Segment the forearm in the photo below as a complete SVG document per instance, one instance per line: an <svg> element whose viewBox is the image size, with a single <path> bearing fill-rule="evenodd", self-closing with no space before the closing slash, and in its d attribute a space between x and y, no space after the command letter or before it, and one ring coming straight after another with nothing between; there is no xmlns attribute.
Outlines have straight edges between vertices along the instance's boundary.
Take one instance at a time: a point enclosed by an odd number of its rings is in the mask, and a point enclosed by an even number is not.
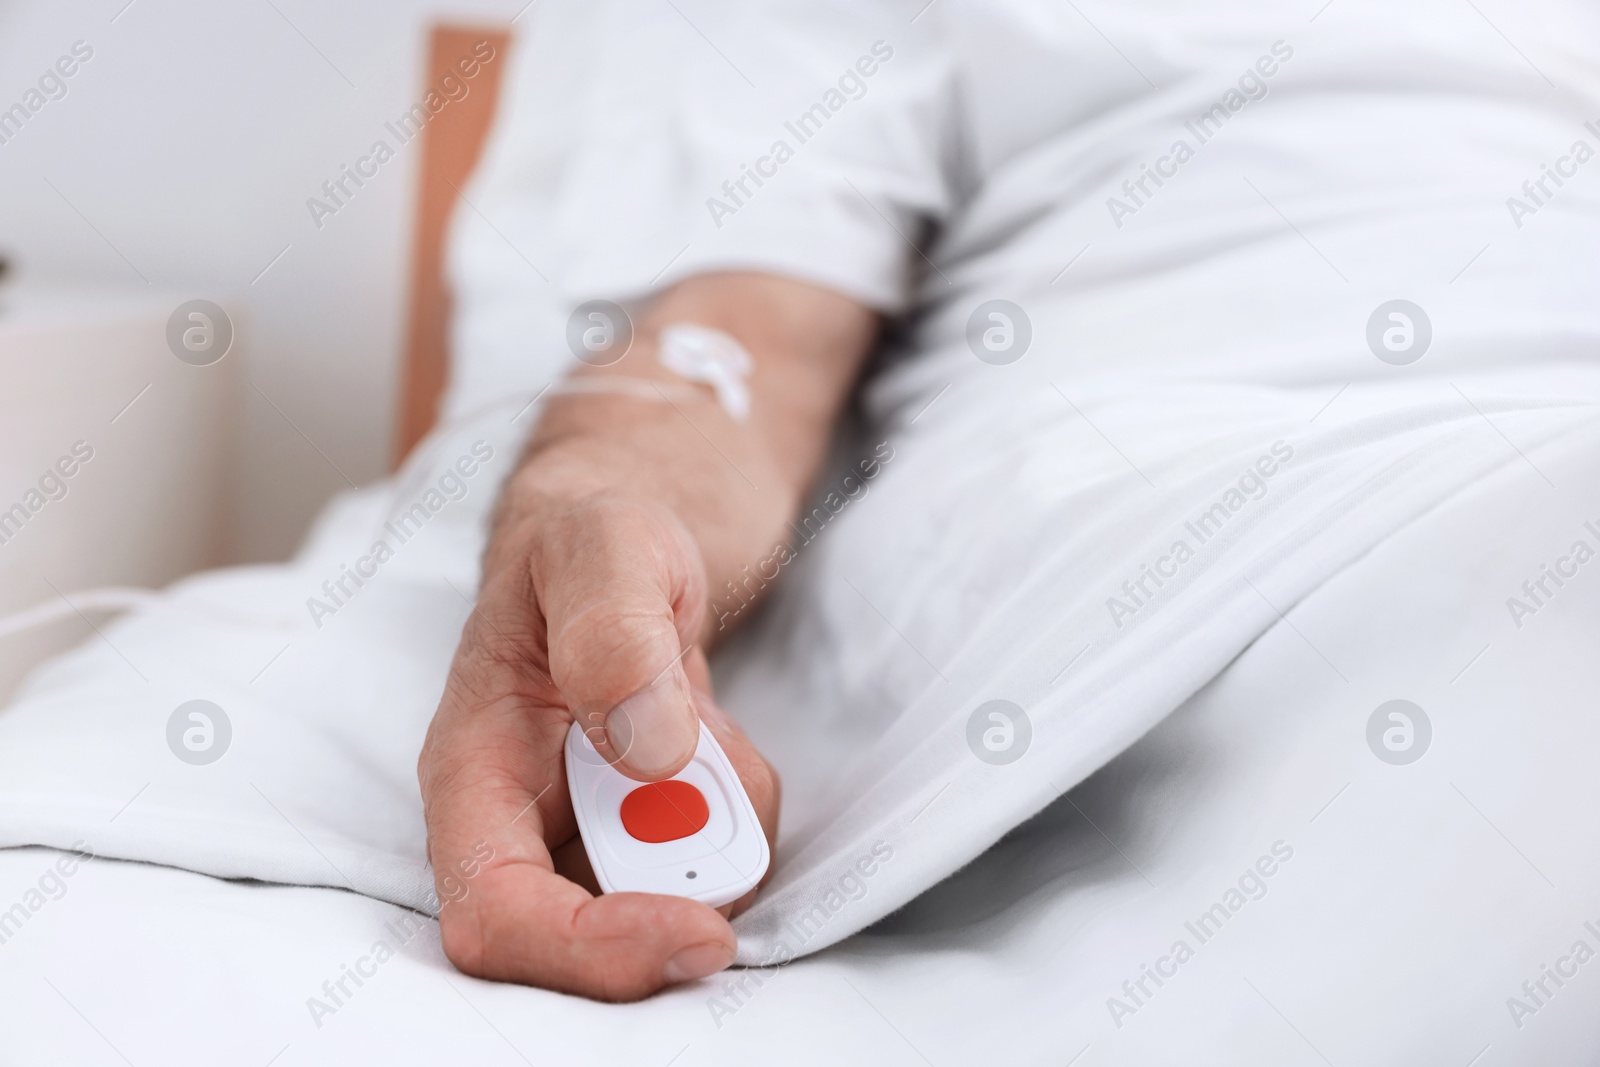
<svg viewBox="0 0 1600 1067"><path fill-rule="evenodd" d="M718 274L692 278L662 295L638 322L633 346L625 358L608 368L583 368L582 377L622 376L662 383L661 400L610 394L561 395L549 401L519 469L507 487L489 555L521 555L526 541L553 512L598 495L661 504L683 523L700 551L712 597L745 568L772 553L816 476L834 423L873 338L877 322L870 311L835 293L786 279L757 274ZM657 360L657 332L674 322L689 322L722 330L737 339L753 356L750 417L735 422L707 386L689 389ZM701 631L708 640L716 629L709 614Z"/></svg>

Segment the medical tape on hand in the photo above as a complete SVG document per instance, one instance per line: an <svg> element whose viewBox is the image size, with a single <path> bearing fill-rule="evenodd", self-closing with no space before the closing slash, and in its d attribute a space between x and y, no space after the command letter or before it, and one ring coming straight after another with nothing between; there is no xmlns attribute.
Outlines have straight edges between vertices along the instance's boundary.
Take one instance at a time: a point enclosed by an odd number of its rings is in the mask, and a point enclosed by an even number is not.
<svg viewBox="0 0 1600 1067"><path fill-rule="evenodd" d="M747 380L753 368L753 360L745 348L733 337L722 331L691 323L674 323L662 328L659 334L658 359L662 365L686 380L710 385L721 405L736 422L745 422L750 412L751 398Z"/></svg>

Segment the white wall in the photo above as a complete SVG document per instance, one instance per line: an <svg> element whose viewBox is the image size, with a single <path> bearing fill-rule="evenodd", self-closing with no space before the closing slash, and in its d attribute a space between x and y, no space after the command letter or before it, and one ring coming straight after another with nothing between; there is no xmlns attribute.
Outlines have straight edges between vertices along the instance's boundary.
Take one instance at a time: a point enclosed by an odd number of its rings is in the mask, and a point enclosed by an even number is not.
<svg viewBox="0 0 1600 1067"><path fill-rule="evenodd" d="M67 96L48 102L0 150L0 244L27 280L150 288L241 299L249 308L248 336L240 337L245 386L231 555L240 560L280 559L290 551L318 506L346 480L364 485L387 470L397 395L418 142L409 145L319 230L305 204L343 164L353 163L419 95L426 26L438 20L504 26L527 0L229 0L0 0L0 110L11 107L79 39L93 48L93 56L67 83ZM256 280L285 246L288 252Z"/></svg>

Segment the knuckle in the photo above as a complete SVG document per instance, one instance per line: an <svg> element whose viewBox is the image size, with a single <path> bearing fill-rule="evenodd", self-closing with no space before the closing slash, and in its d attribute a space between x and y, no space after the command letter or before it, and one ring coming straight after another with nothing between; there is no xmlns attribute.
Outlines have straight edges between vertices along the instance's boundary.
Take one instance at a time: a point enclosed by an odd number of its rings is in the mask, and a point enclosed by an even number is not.
<svg viewBox="0 0 1600 1067"><path fill-rule="evenodd" d="M663 505L614 495L602 495L574 504L548 520L535 543L530 562L534 585L548 595L554 591L588 600L593 586L631 580L643 586L651 597L671 601L698 594L703 600L705 581L697 543L679 518Z"/></svg>
<svg viewBox="0 0 1600 1067"><path fill-rule="evenodd" d="M649 660L664 654L669 659L680 651L670 605L660 591L629 588L620 583L578 604L550 645L552 665L558 677L613 672L621 665L644 659L633 671L652 670Z"/></svg>

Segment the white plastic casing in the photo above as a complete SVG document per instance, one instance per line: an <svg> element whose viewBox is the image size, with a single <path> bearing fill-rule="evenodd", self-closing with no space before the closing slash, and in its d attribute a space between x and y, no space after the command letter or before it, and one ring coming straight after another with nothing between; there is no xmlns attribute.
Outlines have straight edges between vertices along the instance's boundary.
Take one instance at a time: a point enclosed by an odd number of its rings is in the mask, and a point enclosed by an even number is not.
<svg viewBox="0 0 1600 1067"><path fill-rule="evenodd" d="M628 777L611 767L592 745L578 722L568 732L565 753L569 790L579 829L597 881L604 892L642 892L686 897L717 907L733 902L755 888L769 866L770 853L765 833L734 769L709 729L702 722L697 750L689 764L674 778L692 784L705 798L709 814L705 826L686 837L656 844L638 840L624 828L620 808L626 795L646 784Z"/></svg>

